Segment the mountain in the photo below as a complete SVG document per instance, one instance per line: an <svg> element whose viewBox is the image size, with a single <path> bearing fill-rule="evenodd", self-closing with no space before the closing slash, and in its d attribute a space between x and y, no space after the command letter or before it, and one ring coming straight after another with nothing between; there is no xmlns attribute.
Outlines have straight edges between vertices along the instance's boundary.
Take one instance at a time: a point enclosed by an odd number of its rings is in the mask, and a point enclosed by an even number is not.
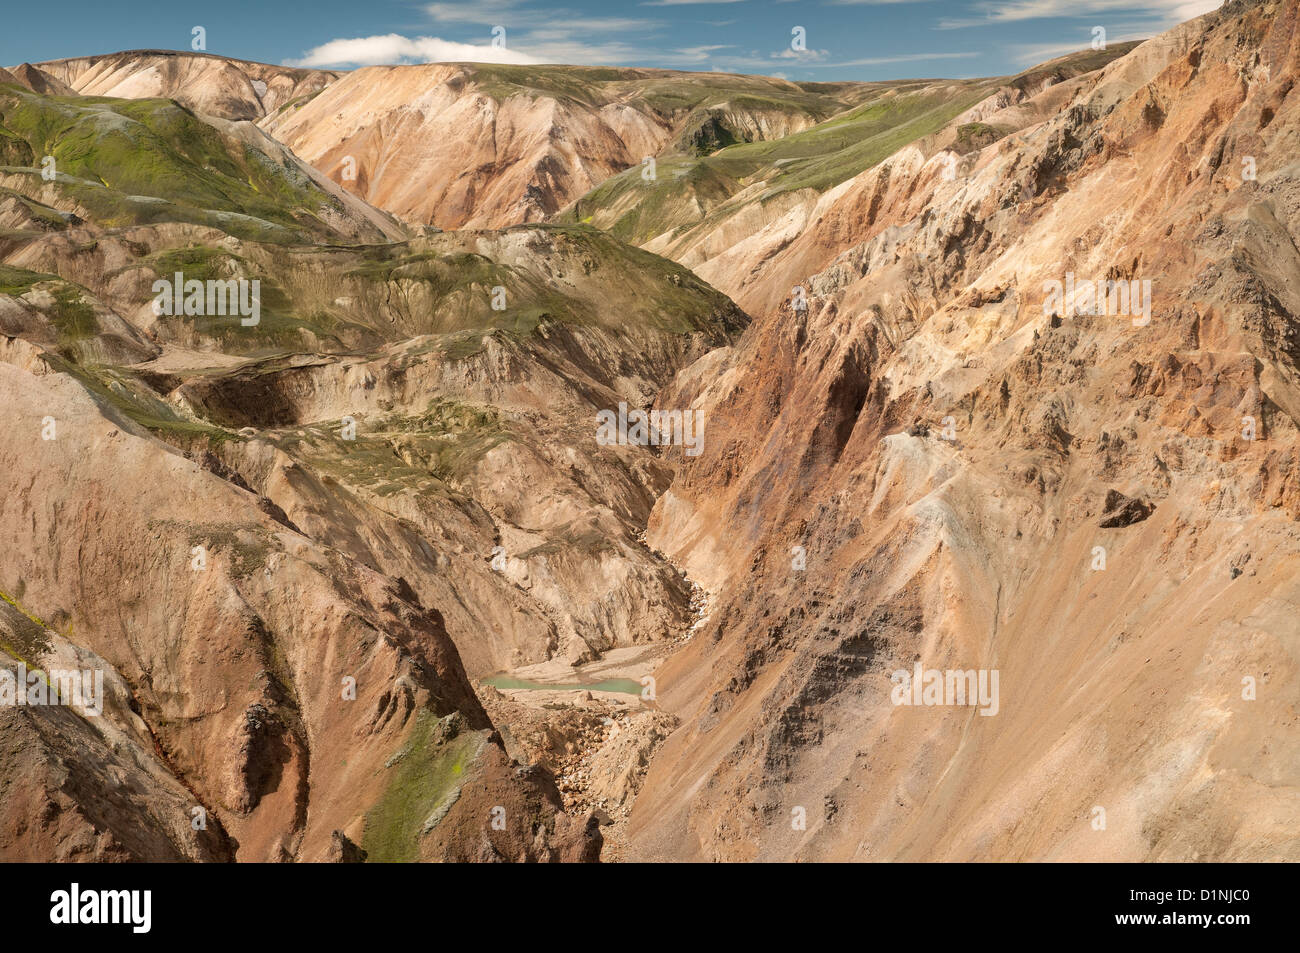
<svg viewBox="0 0 1300 953"><path fill-rule="evenodd" d="M652 184L642 180L635 169L613 176L557 214L554 220L590 223L701 270L715 270L724 275L738 271L734 258L713 269L708 260L746 246L745 238L778 220L789 230L803 227L825 194L910 144L928 151L947 149L956 160L1045 117L1054 104L1048 100L1035 111L1036 93L1094 71L1137 45L1132 42L1066 56L1011 77L958 81L919 81L865 84L857 91L860 103L824 122L774 141L735 143L702 155L680 151L661 164L661 175Z"/></svg>
<svg viewBox="0 0 1300 953"><path fill-rule="evenodd" d="M1300 557L1297 415L1297 135L1300 106L1292 92L1300 51L1295 4L1238 1L1144 43L1096 72L1041 90L1018 108L1042 119L967 155L950 181L944 154L908 146L836 190L753 271L733 270L725 286L756 320L734 347L681 374L659 402L700 408L709 422L703 454L677 459L677 478L655 507L648 537L712 593L710 622L656 673L662 704L683 721L652 762L627 832L636 859L971 860L1278 860L1295 858L1297 627ZM1000 673L997 709L898 704L896 672L913 673L922 670ZM1116 294L1099 312L1078 290L1091 280L1140 282L1126 309ZM791 286L806 288L806 309L795 307ZM790 823L796 808L806 809L805 831Z"/></svg>
<svg viewBox="0 0 1300 953"><path fill-rule="evenodd" d="M794 83L767 77L645 69L451 64L366 68L345 72L280 67L200 53L139 50L23 65L9 71L16 81L39 93L142 99L169 98L206 117L256 121L275 138L349 190L408 222L448 228L495 227L543 220L609 177L661 154L704 154L730 144L779 139L812 126L858 104L872 90L872 83Z"/></svg>
<svg viewBox="0 0 1300 953"><path fill-rule="evenodd" d="M609 177L669 149L713 149L728 143L773 140L807 128L855 103L862 91L858 84L799 84L765 77L636 69L468 64L432 64L419 66L367 67L347 74L317 97L267 117L261 125L296 153L366 199L409 222L448 228L483 228L542 220Z"/></svg>
<svg viewBox="0 0 1300 953"><path fill-rule="evenodd" d="M170 99L129 101L88 97L49 97L12 86L0 88L0 163L0 196L21 215L40 219L58 205L67 221L94 221L111 228L171 221L219 228L236 237L288 242L308 238L375 240L405 234L393 220L340 189L248 123L232 123L214 118L206 122Z"/></svg>
<svg viewBox="0 0 1300 953"><path fill-rule="evenodd" d="M0 81L21 85L35 92L48 95L67 96L77 95L76 91L53 75L29 64L23 64L10 71L6 70L0 73Z"/></svg>
<svg viewBox="0 0 1300 953"><path fill-rule="evenodd" d="M56 95L75 94L133 99L170 98L197 112L229 120L257 120L293 103L300 103L317 94L341 75L333 71L289 68L238 60L206 53L157 50L135 50L106 55L63 59L20 66L14 73L35 91Z"/></svg>

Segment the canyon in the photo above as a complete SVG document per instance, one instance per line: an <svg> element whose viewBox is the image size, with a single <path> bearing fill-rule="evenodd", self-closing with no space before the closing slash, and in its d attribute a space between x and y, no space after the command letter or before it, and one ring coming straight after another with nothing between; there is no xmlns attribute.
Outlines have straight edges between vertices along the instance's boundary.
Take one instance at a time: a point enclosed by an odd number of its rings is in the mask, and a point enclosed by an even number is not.
<svg viewBox="0 0 1300 953"><path fill-rule="evenodd" d="M6 669L102 671L100 712L74 702L0 708L0 859L13 860L294 861L1216 861L1300 859L1300 205L1300 11L1283 0L1235 0L1151 39L1069 54L1010 77L832 84L652 69L445 64L314 71L157 49L22 65L0 71L0 445L1 450L0 661ZM259 316L158 313L153 284L174 277L257 287ZM671 415L702 429L660 440Z"/></svg>

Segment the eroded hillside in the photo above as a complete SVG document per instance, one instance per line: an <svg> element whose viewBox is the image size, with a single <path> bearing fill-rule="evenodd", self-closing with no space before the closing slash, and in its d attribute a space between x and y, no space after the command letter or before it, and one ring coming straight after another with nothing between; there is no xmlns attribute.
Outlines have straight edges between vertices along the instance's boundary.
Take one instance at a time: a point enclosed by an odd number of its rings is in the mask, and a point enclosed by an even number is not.
<svg viewBox="0 0 1300 953"><path fill-rule="evenodd" d="M800 228L823 195L911 143L932 139L960 156L1008 134L1025 122L1010 123L1008 106L1021 104L1039 90L1096 69L1135 46L1129 42L1065 57L1013 77L957 81L919 81L861 84L853 89L858 103L822 123L772 141L723 144L704 153L679 150L660 163L655 178L648 181L637 168L612 177L556 215L556 221L585 221L697 268L776 220L798 220Z"/></svg>
<svg viewBox="0 0 1300 953"><path fill-rule="evenodd" d="M1300 40L1295 4L1237 1L1144 44L1100 70L1007 107L1043 118L965 157L952 177L947 153L909 146L833 193L756 268L732 273L726 287L756 319L738 346L683 373L660 401L704 408L709 423L704 454L678 461L678 477L654 510L649 537L716 595L710 623L657 673L661 700L684 721L653 762L629 830L639 858L1295 860L1297 855L1300 555L1295 324L1300 302L1297 68ZM971 705L898 705L892 673L922 669L1000 672L1000 697L989 717ZM1112 296L1099 310L1079 289L1091 280L1137 282L1131 301Z"/></svg>
<svg viewBox="0 0 1300 953"><path fill-rule="evenodd" d="M206 53L154 50L136 50L112 54L24 64L14 72L18 79L34 91L56 95L73 94L131 99L170 98L195 111L228 120L256 120L309 100L337 78L339 74L332 71L286 68L224 57Z"/></svg>
<svg viewBox="0 0 1300 953"><path fill-rule="evenodd" d="M313 860L594 859L602 841L590 811L566 806L551 766L534 766L484 711L473 682L495 671L557 658L580 664L609 649L664 641L690 625L691 590L678 571L639 540L652 504L672 476L645 447L601 446L591 439L596 408L648 404L677 369L731 339L746 321L732 303L684 269L592 229L531 226L497 232L416 235L323 177L251 125L200 117L170 101L48 96L1 85L0 387L14 416L0 451L8 488L0 516L12 545L0 561L6 663L46 673L73 661L106 677L101 713L75 707L4 708L8 772L0 797L0 848L7 858ZM211 311L213 289L230 286L230 310Z"/></svg>
<svg viewBox="0 0 1300 953"><path fill-rule="evenodd" d="M324 73L146 50L0 71L0 394L13 413L1 436L0 660L6 669L102 671L98 713L79 703L0 708L0 855L10 859L293 860L1296 860L1300 810L1300 530L1300 250L1299 18L1294 2L1239 0L1155 39L1057 59L1012 78L827 84L650 70L443 64ZM619 407L700 414L703 440L687 448L601 438L597 416ZM915 670L971 674L974 699L898 691Z"/></svg>
<svg viewBox="0 0 1300 953"><path fill-rule="evenodd" d="M430 64L421 66L369 67L347 74L317 98L269 117L262 124L266 130L346 187L409 222L449 228L499 226L543 220L612 175L663 153L713 151L729 143L774 140L806 128L856 103L863 90L856 84L797 84L773 78L649 70L543 66L520 67L479 64Z"/></svg>

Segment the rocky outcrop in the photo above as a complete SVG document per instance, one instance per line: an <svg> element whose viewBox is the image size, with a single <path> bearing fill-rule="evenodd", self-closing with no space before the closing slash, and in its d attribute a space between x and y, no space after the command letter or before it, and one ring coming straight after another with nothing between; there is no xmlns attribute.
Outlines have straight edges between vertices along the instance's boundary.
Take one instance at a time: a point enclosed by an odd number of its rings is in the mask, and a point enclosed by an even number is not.
<svg viewBox="0 0 1300 953"><path fill-rule="evenodd" d="M1112 488L1107 493L1104 505L1104 511L1097 525L1103 528L1116 528L1130 526L1147 518L1154 509L1154 506L1141 500L1126 496Z"/></svg>

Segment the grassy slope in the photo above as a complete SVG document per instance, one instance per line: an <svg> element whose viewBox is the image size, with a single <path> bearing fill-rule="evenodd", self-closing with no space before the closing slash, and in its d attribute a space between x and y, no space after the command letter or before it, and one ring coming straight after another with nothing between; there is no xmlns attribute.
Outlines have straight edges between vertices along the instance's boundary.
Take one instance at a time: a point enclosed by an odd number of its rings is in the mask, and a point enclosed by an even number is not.
<svg viewBox="0 0 1300 953"><path fill-rule="evenodd" d="M20 296L37 289L50 293L54 303L43 310L45 315L57 333L60 346L65 347L94 336L99 330L94 308L88 303L85 289L52 275L33 272L0 263L0 295Z"/></svg>
<svg viewBox="0 0 1300 953"><path fill-rule="evenodd" d="M152 251L101 277L103 285L150 287L155 276L191 280L254 278L261 280L261 323L254 328L241 327L238 316L159 316L155 338L191 343L251 359L246 372L274 371L278 359L293 352L364 353L406 338L430 335L420 346L459 361L480 352L488 336L526 346L559 324L633 334L714 332L737 314L728 300L684 268L587 226L519 226L520 235L435 235L403 243L349 246L323 242L303 206L324 201L209 125L170 101L47 97L8 85L0 88L0 137L25 165L8 181L48 198L50 189L77 203L110 243L115 226L169 222L202 223L246 239L237 251L223 243L186 239L183 233L153 233ZM78 345L105 333L96 320L93 294L74 282L0 264L0 294L18 297L37 290L53 298L29 298L57 332L57 343L47 350L47 361L82 381L107 407L175 442L239 439L223 422L189 419L159 398L180 380L97 363L105 349ZM69 226L58 212L27 194L5 190L51 231ZM464 438L454 447L423 448L451 478ZM516 249L509 265L476 252L480 238L488 255L499 240ZM39 176L39 156L54 155L60 178L48 183ZM508 306L503 312L491 308L493 287L505 287ZM495 427L470 428L490 445ZM125 272L144 271L130 283L117 281ZM537 250L518 256L520 241ZM94 241L80 245L93 256ZM230 373L213 367L196 373Z"/></svg>
<svg viewBox="0 0 1300 953"><path fill-rule="evenodd" d="M385 794L367 815L362 840L368 861L381 863L412 862L419 859L419 841L452 804L483 743L482 737L472 732L441 742L436 739L436 719L427 711L421 710L407 743L386 769L389 776Z"/></svg>
<svg viewBox="0 0 1300 953"><path fill-rule="evenodd" d="M96 223L109 227L174 221L218 227L237 237L266 241L290 242L330 231L316 213L324 206L337 206L336 200L316 187L300 170L280 165L259 151L225 138L219 131L169 99L128 100L40 96L13 85L0 86L0 144L6 144L0 155L9 161L6 171L27 173L29 195L53 183L63 196L85 208ZM59 175L56 182L47 184L31 164L53 155Z"/></svg>
<svg viewBox="0 0 1300 953"><path fill-rule="evenodd" d="M701 158L683 155L659 160L656 181L647 184L637 167L609 179L554 217L557 222L585 222L601 227L628 241L642 243L669 230L704 223L735 194L756 183L763 183L760 200L803 189L827 190L873 166L906 145L942 129L950 121L1005 85L1028 90L1052 76L1073 76L1099 68L1137 44L1113 44L1108 50L1079 53L1032 69L1010 79L997 78L948 82L924 80L863 85L853 91L861 103L804 131L771 141L732 144ZM974 145L985 130L969 129L965 142Z"/></svg>
<svg viewBox="0 0 1300 953"><path fill-rule="evenodd" d="M548 245L526 264L502 264L472 250L476 233L436 235L410 242L356 247L281 247L266 245L237 254L224 247L197 245L155 253L142 261L156 274L169 278L178 271L188 279L258 278L261 282L261 324L255 329L241 328L238 317L163 317L159 323L178 332L187 326L210 338L225 352L264 356L304 348L303 330L316 336L312 349L333 352L367 350L386 343L422 335L442 336L444 353L461 358L479 351L484 334L499 333L522 342L545 324L598 327L619 332L660 331L675 335L714 329L715 316L732 307L725 297L682 266L623 243L605 232L585 226L527 225L513 229L539 237ZM549 257L572 265L571 283L561 288L546 273ZM505 288L505 310L493 309L493 288Z"/></svg>
<svg viewBox="0 0 1300 953"><path fill-rule="evenodd" d="M211 369L202 373L275 374L284 355L295 352L367 353L404 338L431 336L419 349L440 351L446 360L465 360L480 352L489 338L521 346L537 343L557 325L598 328L622 334L717 332L719 316L732 308L726 298L681 266L624 244L607 234L588 227L520 226L520 230L542 238L553 251L537 253L539 262L562 262L574 272L563 289L529 267L512 267L464 249L470 236L444 235L409 243L359 248L244 246L245 256L220 247L197 245L158 252L140 261L154 273L169 277L178 270L188 279L259 277L263 283L261 325L243 328L238 317L175 316L158 318L160 338L182 339L195 330L217 351L247 356L252 362L233 372ZM0 294L19 296L36 289L51 292L56 302L43 310L58 332L58 344L46 358L82 381L101 401L135 422L184 445L195 438L230 439L236 436L226 420L187 420L160 398L148 382L128 368L88 364L75 344L100 332L84 289L56 277L0 265ZM491 309L493 287L507 288L507 309ZM318 285L330 289L325 305L313 292ZM430 447L428 456L441 457L441 447ZM410 304L394 311L394 301Z"/></svg>
<svg viewBox="0 0 1300 953"><path fill-rule="evenodd" d="M822 192L872 166L906 144L938 130L991 92L985 85L959 84L938 91L924 83L887 85L866 102L810 129L773 141L734 144L703 157L680 156L659 161L655 183L645 183L638 167L613 177L557 215L557 221L584 221L603 227L627 241L643 242L676 226L694 224L745 187L759 181L765 183L764 198L808 187Z"/></svg>

